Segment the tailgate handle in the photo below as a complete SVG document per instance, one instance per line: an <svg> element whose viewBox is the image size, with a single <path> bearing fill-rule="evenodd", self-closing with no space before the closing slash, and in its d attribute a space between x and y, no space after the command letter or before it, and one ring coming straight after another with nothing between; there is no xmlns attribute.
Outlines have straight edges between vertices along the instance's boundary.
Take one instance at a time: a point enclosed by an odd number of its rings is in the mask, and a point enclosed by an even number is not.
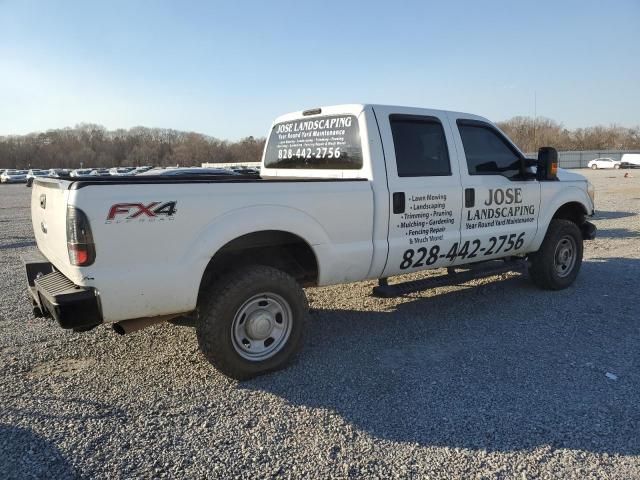
<svg viewBox="0 0 640 480"><path fill-rule="evenodd" d="M394 192L393 195L393 213L396 214L400 214L405 212L405 196L404 192Z"/></svg>
<svg viewBox="0 0 640 480"><path fill-rule="evenodd" d="M46 194L41 194L40 197L40 206L42 209L46 209Z"/></svg>

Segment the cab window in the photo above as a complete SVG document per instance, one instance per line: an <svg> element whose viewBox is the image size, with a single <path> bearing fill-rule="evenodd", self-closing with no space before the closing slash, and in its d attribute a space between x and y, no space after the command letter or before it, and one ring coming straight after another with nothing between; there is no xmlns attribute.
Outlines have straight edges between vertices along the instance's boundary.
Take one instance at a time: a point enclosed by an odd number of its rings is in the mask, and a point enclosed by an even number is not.
<svg viewBox="0 0 640 480"><path fill-rule="evenodd" d="M457 124L463 144L469 175L500 175L510 178L516 178L521 176L522 157L507 142L499 132L489 125L481 122L458 120Z"/></svg>
<svg viewBox="0 0 640 480"><path fill-rule="evenodd" d="M444 132L441 122L434 117L407 115L390 115L390 122L395 150L397 173L398 177L447 176L451 175L450 161Z"/></svg>

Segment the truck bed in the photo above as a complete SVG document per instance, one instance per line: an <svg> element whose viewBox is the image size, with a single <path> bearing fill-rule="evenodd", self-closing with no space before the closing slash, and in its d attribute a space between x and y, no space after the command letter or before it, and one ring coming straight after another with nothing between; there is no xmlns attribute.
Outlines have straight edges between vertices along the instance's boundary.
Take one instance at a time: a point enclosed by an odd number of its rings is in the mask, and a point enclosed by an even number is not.
<svg viewBox="0 0 640 480"><path fill-rule="evenodd" d="M109 322L130 318L186 312L195 308L197 292L205 267L216 252L229 242L243 235L263 231L279 231L291 233L301 238L312 248L320 266L318 277L319 284L343 283L368 277L372 259L374 207L372 185L367 179L258 177L253 175L221 176L198 175L191 177L152 176L63 179L40 178L34 182L31 206L33 227L39 249L54 266L76 285L99 290L103 320ZM87 215L95 245L95 261L89 267L71 266L67 249L66 220L68 207L78 208Z"/></svg>

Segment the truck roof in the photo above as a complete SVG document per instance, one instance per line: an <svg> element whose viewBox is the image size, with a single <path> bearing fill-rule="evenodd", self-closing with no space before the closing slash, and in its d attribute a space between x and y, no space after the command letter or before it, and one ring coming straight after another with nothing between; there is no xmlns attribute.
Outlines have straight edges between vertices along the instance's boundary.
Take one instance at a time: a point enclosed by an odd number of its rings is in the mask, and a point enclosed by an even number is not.
<svg viewBox="0 0 640 480"><path fill-rule="evenodd" d="M343 104L319 106L313 107L308 109L291 112L281 115L274 120L274 124L304 116L311 116L321 114L331 114L348 112L356 115L368 108L395 109L408 112L413 111L417 113L421 110L437 113L450 113L479 120L490 122L487 118L469 113L450 110L437 109L421 106L393 105L372 103L353 103L351 104Z"/></svg>

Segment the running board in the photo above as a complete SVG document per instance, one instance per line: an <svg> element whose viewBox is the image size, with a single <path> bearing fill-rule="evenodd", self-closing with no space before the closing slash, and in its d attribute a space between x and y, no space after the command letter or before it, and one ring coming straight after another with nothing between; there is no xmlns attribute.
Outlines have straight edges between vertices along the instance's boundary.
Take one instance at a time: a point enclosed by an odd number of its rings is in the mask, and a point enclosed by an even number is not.
<svg viewBox="0 0 640 480"><path fill-rule="evenodd" d="M489 261L480 263L461 266L457 268L466 270L457 273L455 267L449 267L446 274L436 276L423 279L410 281L389 285L386 278L379 279L379 285L373 288L373 296L384 298L391 298L429 289L463 283L476 279L509 272L519 272L523 271L527 260L518 258L516 259Z"/></svg>

